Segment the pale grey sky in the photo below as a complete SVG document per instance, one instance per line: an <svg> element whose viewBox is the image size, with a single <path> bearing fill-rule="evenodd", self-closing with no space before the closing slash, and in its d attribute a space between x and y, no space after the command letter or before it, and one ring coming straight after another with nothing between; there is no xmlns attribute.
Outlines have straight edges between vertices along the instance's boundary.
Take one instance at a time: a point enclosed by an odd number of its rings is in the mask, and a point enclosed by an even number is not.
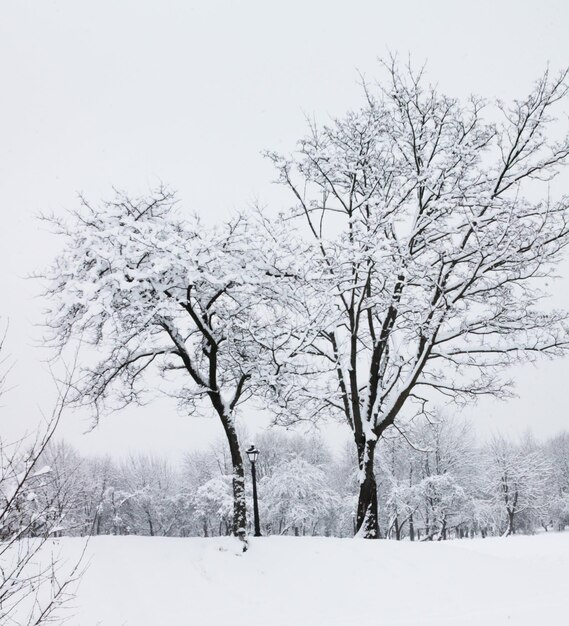
<svg viewBox="0 0 569 626"><path fill-rule="evenodd" d="M507 99L524 94L549 61L553 70L569 65L569 6L563 1L368 1L294 0L283 3L262 1L108 0L88 3L75 0L4 0L0 26L0 73L3 88L0 103L0 193L2 218L0 234L0 271L1 315L10 318L9 349L16 362L10 379L15 388L2 402L0 432L11 433L36 422L39 406L50 403L50 381L36 344L41 332L33 325L41 319L41 300L37 298L38 284L23 277L47 264L59 245L33 218L38 212L60 212L75 205L79 190L94 201L109 194L111 185L139 193L161 180L177 189L186 209L214 218L255 201L279 206L283 195L270 183L274 173L259 153L264 149L289 150L304 130L304 115L325 119L359 103L358 70L372 78L378 57L390 51L428 63L429 77L452 95L465 96L472 92ZM87 424L81 415L67 415L61 432L83 451L122 453L132 450L177 451L204 444L219 431L216 420L180 417L172 404L164 401L145 409L130 409L107 418L95 432L82 436ZM495 429L519 433L532 424L537 436L547 436L569 425L566 397L568 359L513 370L520 398L508 404L484 401L471 414L483 434ZM569 271L554 286L557 303L569 301Z"/></svg>

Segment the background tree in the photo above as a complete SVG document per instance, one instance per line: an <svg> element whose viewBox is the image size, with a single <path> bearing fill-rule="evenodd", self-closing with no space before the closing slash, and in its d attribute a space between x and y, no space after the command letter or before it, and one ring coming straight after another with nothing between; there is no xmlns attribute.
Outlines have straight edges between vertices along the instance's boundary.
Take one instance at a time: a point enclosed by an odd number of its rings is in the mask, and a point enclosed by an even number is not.
<svg viewBox="0 0 569 626"><path fill-rule="evenodd" d="M551 520L555 522L558 529L563 530L566 525L569 524L569 435L566 433L561 433L549 441L546 446L546 453L552 469L549 496L549 511Z"/></svg>
<svg viewBox="0 0 569 626"><path fill-rule="evenodd" d="M487 452L487 490L503 521L503 532L505 536L516 533L523 523L526 531L534 526L530 517L535 516L540 520L547 512L546 495L548 479L551 473L549 462L544 452L537 447L532 439L526 437L525 441L517 445L500 436L495 436L490 443Z"/></svg>
<svg viewBox="0 0 569 626"><path fill-rule="evenodd" d="M296 455L274 467L274 473L270 476L266 476L261 483L261 500L265 514L271 525L274 534L285 534L292 530L295 535L316 534L317 527L327 521L338 507L339 501L337 494L327 486L327 476L325 470L311 463Z"/></svg>
<svg viewBox="0 0 569 626"><path fill-rule="evenodd" d="M569 142L557 126L551 139L552 112L567 94L566 71L555 77L546 72L525 98L492 107L476 96L463 103L429 85L424 74L393 62L383 64L384 80L378 85L365 85L365 105L328 125L313 124L291 157L270 154L279 174L279 182L289 188L295 200L291 215L303 220L317 256L312 274L316 278L305 293L323 312L304 350L328 373L311 384L298 385L298 411L312 415L335 414L347 422L352 430L360 469L357 526L363 537L378 537L377 488L373 469L377 442L389 428L402 428L406 419L425 410L426 403L450 400L463 404L484 394L506 397L510 386L501 373L509 366L541 355L558 356L567 350L567 312L539 309L545 277L551 276L569 240L568 199L553 199L543 187L555 176L569 155Z"/></svg>
<svg viewBox="0 0 569 626"><path fill-rule="evenodd" d="M130 456L122 466L120 472L120 480L123 496L123 503L121 514L122 521L126 528L127 532L137 532L137 534L168 536L178 534L185 508L184 496L180 489L181 481L169 462L163 458L145 455Z"/></svg>
<svg viewBox="0 0 569 626"><path fill-rule="evenodd" d="M230 485L231 481L230 475L220 475L211 478L198 487L193 497L193 503L195 514L202 525L204 536L227 534L227 529L230 528L230 524L232 501Z"/></svg>
<svg viewBox="0 0 569 626"><path fill-rule="evenodd" d="M40 500L57 522L59 530L55 531L56 535L73 534L77 531L81 534L90 534L89 522L85 516L84 505L86 497L87 484L89 480L85 473L85 462L75 450L64 441L51 441L43 452L39 461L40 466L50 467L50 471L46 476L41 487L35 490L36 498Z"/></svg>
<svg viewBox="0 0 569 626"><path fill-rule="evenodd" d="M499 446L479 446L464 422L439 416L437 421L413 424L404 436L394 430L378 443L378 473L381 535L387 539L444 540L476 536L502 535L508 530L509 508L513 512L515 533L565 528L567 494L555 467L564 467L569 460L564 433L541 445L527 435L520 443L501 436ZM185 454L180 467L168 458L135 455L121 461L103 457L84 457L63 441L46 448L1 530L5 536L18 531L40 543L54 536L113 535L195 536L208 537L231 534L233 510L232 463L223 438L206 451L196 450ZM350 441L333 455L319 435L294 433L271 429L258 436L259 499L262 534L317 535L345 537L354 535L358 467ZM8 493L12 479L3 482L2 493ZM245 494L251 507L251 491L249 483ZM52 459L53 467L45 466L46 459ZM18 467L22 467L23 456L19 455ZM247 435L241 432L240 439L247 441Z"/></svg>
<svg viewBox="0 0 569 626"><path fill-rule="evenodd" d="M381 449L378 475L379 501L383 504L385 536L400 540L408 523L410 535L414 540L415 517L419 504L414 489L418 474L418 466L417 451L404 439L396 432L390 437L385 437L379 444Z"/></svg>

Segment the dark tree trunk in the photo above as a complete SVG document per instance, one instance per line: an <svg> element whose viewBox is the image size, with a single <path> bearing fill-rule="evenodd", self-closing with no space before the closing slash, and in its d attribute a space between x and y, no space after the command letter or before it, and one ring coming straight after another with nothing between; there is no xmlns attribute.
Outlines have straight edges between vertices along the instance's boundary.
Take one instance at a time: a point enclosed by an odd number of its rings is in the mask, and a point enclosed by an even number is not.
<svg viewBox="0 0 569 626"><path fill-rule="evenodd" d="M229 446L232 465L233 477L232 485L233 489L233 499L234 509L232 530L234 535L246 542L247 517L246 510L245 483L243 461L237 433L235 429L233 418L220 395L221 394L210 392L210 398L221 420Z"/></svg>
<svg viewBox="0 0 569 626"><path fill-rule="evenodd" d="M395 534L395 538L398 542L399 541L401 537L401 531L397 516L396 515L393 523L393 527Z"/></svg>
<svg viewBox="0 0 569 626"><path fill-rule="evenodd" d="M515 528L515 512L513 509L509 509L508 512L508 525L506 533L506 537L512 534L515 534L516 529Z"/></svg>
<svg viewBox="0 0 569 626"><path fill-rule="evenodd" d="M397 541L401 540L403 536L403 529L405 525L405 521L401 523L400 524L398 518L396 518L395 523L395 537Z"/></svg>
<svg viewBox="0 0 569 626"><path fill-rule="evenodd" d="M357 535L363 538L370 539L375 539L379 538L377 487L374 471L374 456L376 441L357 441L360 473L360 483L356 522Z"/></svg>
<svg viewBox="0 0 569 626"><path fill-rule="evenodd" d="M415 535L414 522L413 515L411 515L409 519L409 535L410 541L414 541L415 539Z"/></svg>
<svg viewBox="0 0 569 626"><path fill-rule="evenodd" d="M229 439L232 463L233 477L234 513L233 518L233 535L240 537L245 537L246 533L246 508L245 487L244 468L236 433L233 430L233 437Z"/></svg>

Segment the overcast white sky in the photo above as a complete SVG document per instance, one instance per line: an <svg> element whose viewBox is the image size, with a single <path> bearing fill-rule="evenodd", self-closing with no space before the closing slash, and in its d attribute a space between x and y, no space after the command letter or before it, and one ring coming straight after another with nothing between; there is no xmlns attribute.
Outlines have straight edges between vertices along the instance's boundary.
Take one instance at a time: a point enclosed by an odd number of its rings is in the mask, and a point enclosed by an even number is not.
<svg viewBox="0 0 569 626"><path fill-rule="evenodd" d="M177 189L185 208L213 218L256 201L278 206L283 197L271 183L274 173L259 153L264 149L290 150L303 131L305 114L324 120L360 102L357 70L373 77L377 57L392 51L428 64L429 77L452 95L465 96L472 92L505 99L523 95L548 62L554 70L569 65L569 4L561 1L410 1L354 0L343 2L328 0L273 2L262 1L120 0L89 2L46 0L3 0L0 24L0 211L0 315L10 318L9 349L15 362L10 381L15 386L0 408L0 432L9 433L37 422L38 406L48 406L52 388L38 343L42 306L37 283L24 278L47 263L57 251L58 241L41 229L34 216L41 212L61 212L74 206L79 190L93 200L109 195L111 185L137 193L162 180ZM83 451L123 453L130 451L178 451L206 444L219 430L216 420L180 417L172 404L164 401L144 409L132 409L108 417L93 433L82 435L87 426L84 414L67 415L61 432ZM519 433L531 425L540 438L569 427L567 404L568 359L514 370L520 398L506 404L486 400L470 413L483 434L495 429ZM569 270L554 286L557 303L569 301Z"/></svg>

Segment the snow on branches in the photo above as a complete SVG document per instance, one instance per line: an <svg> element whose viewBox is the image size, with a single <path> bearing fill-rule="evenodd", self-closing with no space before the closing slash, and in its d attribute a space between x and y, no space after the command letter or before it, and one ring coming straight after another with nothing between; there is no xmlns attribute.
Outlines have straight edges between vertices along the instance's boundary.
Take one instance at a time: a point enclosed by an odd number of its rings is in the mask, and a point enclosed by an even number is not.
<svg viewBox="0 0 569 626"><path fill-rule="evenodd" d="M94 363L86 367L76 390L76 400L100 408L119 408L158 390L145 375L152 370L162 375L159 391L173 395L188 412L208 404L222 422L233 461L236 534L246 528L243 462L233 417L239 404L254 398L269 402L278 422L339 415L353 430L359 463L358 529L366 522L363 536L378 537L377 492L373 470L376 445L388 428L403 429L402 417L428 413L431 401L450 400L463 405L485 394L508 398L512 388L502 375L507 366L541 356L559 356L569 349L569 313L542 307L546 277L551 277L569 240L569 198L551 198L548 185L569 158L569 138L551 140L555 108L568 95L567 71L553 77L546 71L526 98L493 106L474 96L464 103L427 84L425 74L391 61L383 64L383 83L364 86L364 105L323 127L313 123L291 157L268 154L294 201L288 214L271 221L259 213L240 214L223 224L208 228L195 217L182 218L173 193L162 187L138 200L121 193L96 207L83 200L69 222L55 222L68 244L48 273L51 306L48 316L52 343L61 348L76 340L94 345Z"/></svg>
<svg viewBox="0 0 569 626"><path fill-rule="evenodd" d="M184 408L192 412L204 399L219 417L227 436L234 465L236 509L235 533L245 527L245 510L243 464L233 416L238 405L255 395L270 394L271 382L294 348L291 334L281 322L288 313L287 304L305 264L302 250L287 244L283 223L267 221L261 214L239 215L223 224L208 228L196 217L180 219L173 193L161 187L144 198L134 199L118 192L114 199L94 208L84 198L68 223L56 222L57 230L66 237L66 247L47 274L51 304L48 316L52 342L61 349L73 339L96 346L97 362L85 368L76 390L76 401L99 408L119 408L133 402L142 402L147 392L156 392L144 375L151 369L160 373L165 380L160 389L176 397Z"/></svg>
<svg viewBox="0 0 569 626"><path fill-rule="evenodd" d="M322 278L313 288L328 305L308 352L328 365L327 385L306 385L300 406L318 414L320 406L346 420L354 432L362 474L362 491L358 519L361 524L374 496L371 478L375 443L388 427L401 420L402 411L421 412L434 397L465 403L484 393L506 398L510 385L499 376L504 367L541 355L558 356L569 348L568 312L540 309L544 277L551 276L569 240L569 198L552 199L541 187L555 176L569 157L569 138L550 139L555 106L568 95L567 71L555 77L546 72L526 98L494 107L475 97L464 103L440 93L426 82L425 73L402 67L394 60L383 64L384 80L377 85L365 85L365 105L326 125L312 124L293 155L286 157L269 152L282 184L289 188L295 201L290 213L303 222L316 250ZM369 535L378 536L374 520Z"/></svg>
<svg viewBox="0 0 569 626"><path fill-rule="evenodd" d="M120 194L113 200L95 208L83 200L80 209L73 213L71 225L58 223L59 230L66 236L67 245L47 275L52 304L48 316L52 342L62 348L72 337L95 345L102 356L97 364L85 371L84 384L78 389L82 401L98 405L111 402L113 407L142 399L146 389L142 381L145 370L155 363L165 376L180 368L187 372L177 396L188 408L205 395L219 394L220 408L229 416L238 403L251 395L251 389L271 368L266 363L280 347L269 329L281 313L281 277L292 274L290 257L283 261L268 240L268 222L254 223L243 215L215 228L207 228L195 217L187 221L178 220L174 207L174 194L160 188L148 198L134 201Z"/></svg>

